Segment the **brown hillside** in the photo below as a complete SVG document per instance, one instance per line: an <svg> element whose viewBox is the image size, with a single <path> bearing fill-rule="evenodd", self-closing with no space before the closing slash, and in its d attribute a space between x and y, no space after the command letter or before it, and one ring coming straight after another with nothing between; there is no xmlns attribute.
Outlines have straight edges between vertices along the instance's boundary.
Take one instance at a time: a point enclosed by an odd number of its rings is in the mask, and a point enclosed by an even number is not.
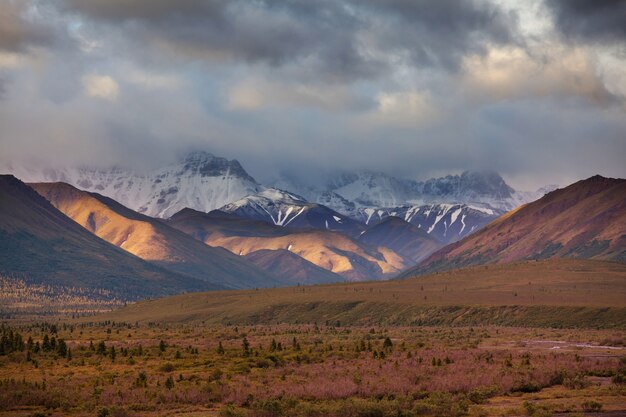
<svg viewBox="0 0 626 417"><path fill-rule="evenodd" d="M370 227L362 233L358 240L365 243L380 246L384 246L393 250L399 254L417 263L425 258L443 246L442 243L427 233L422 229L398 217L391 216Z"/></svg>
<svg viewBox="0 0 626 417"><path fill-rule="evenodd" d="M275 250L270 250L265 249L250 253L244 257L261 268L271 273L283 282L287 282L294 285L306 285L341 282L345 280L341 276L320 267L285 249Z"/></svg>
<svg viewBox="0 0 626 417"><path fill-rule="evenodd" d="M524 259L579 258L626 261L626 179L612 179L595 176L586 180L580 181L565 188L554 191L535 201L506 214L476 233L454 244L445 247L428 258L417 267L405 272L403 277L434 270L452 269L461 266L510 262Z"/></svg>

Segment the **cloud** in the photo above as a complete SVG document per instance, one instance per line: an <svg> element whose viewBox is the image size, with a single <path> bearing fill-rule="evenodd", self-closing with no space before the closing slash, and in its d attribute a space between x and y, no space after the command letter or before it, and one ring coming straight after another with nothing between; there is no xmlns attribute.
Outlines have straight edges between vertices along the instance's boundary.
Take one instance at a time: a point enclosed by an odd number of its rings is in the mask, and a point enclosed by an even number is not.
<svg viewBox="0 0 626 417"><path fill-rule="evenodd" d="M573 37L577 40L592 42L609 42L626 43L626 2L619 0L548 0L547 4L553 12L556 28L566 36Z"/></svg>
<svg viewBox="0 0 626 417"><path fill-rule="evenodd" d="M229 109L238 110L259 110L270 107L287 108L310 107L333 111L342 110L347 111L364 109L373 105L367 98L360 96L355 92L343 86L327 85L313 85L301 83L269 81L265 79L251 78L240 81L234 85L228 93L227 105Z"/></svg>
<svg viewBox="0 0 626 417"><path fill-rule="evenodd" d="M15 52L21 52L31 46L42 45L49 45L56 35L53 30L42 15L44 11L29 1L13 0L5 0L0 3L0 50Z"/></svg>
<svg viewBox="0 0 626 417"><path fill-rule="evenodd" d="M119 87L117 83L111 76L87 75L82 80L85 93L87 96L97 98L113 101L117 99L119 92Z"/></svg>
<svg viewBox="0 0 626 417"><path fill-rule="evenodd" d="M485 56L469 55L464 60L464 76L462 82L465 90L479 100L499 100L556 97L580 97L592 103L604 107L623 101L624 97L618 97L608 90L599 74L590 51L576 47L564 48L558 45L553 45L534 58L528 50L520 48L491 48Z"/></svg>

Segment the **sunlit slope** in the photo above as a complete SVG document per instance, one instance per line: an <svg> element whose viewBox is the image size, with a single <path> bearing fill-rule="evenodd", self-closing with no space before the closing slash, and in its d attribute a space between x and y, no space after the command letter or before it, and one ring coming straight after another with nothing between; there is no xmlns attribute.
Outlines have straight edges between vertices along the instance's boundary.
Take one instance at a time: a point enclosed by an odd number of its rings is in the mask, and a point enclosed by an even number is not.
<svg viewBox="0 0 626 417"><path fill-rule="evenodd" d="M402 280L260 290L189 294L134 304L98 318L116 320L177 322L202 321L217 323L251 324L256 323L333 323L366 325L373 324L471 325L488 324L526 326L576 327L581 326L626 327L626 265L620 263L582 260L547 260L505 265L476 267Z"/></svg>
<svg viewBox="0 0 626 417"><path fill-rule="evenodd" d="M64 183L41 183L30 185L57 208L85 228L99 237L143 259L159 264L169 269L229 288L249 288L280 285L279 281L246 260L220 248L212 248L175 229L156 219L134 212L111 199L97 194L79 190L72 186Z"/></svg>
<svg viewBox="0 0 626 417"><path fill-rule="evenodd" d="M58 210L31 188L12 176L3 174L0 178L0 274L25 278L37 282L49 284L109 290L125 298L138 298L182 292L222 288L190 277L172 272L147 262L118 248L90 233Z"/></svg>

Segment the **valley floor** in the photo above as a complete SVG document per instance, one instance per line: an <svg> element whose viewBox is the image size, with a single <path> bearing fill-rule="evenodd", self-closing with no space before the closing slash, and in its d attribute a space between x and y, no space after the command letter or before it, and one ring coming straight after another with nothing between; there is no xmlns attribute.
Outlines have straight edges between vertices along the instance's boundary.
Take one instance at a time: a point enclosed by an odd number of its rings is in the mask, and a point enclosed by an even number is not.
<svg viewBox="0 0 626 417"><path fill-rule="evenodd" d="M622 330L581 330L493 327L397 327L389 326L345 327L332 324L231 326L201 324L143 324L119 322L74 322L51 325L30 323L4 327L5 340L14 340L17 331L27 346L23 351L6 348L0 358L0 416L241 416L477 416L626 415L626 333ZM54 335L55 347L50 346Z"/></svg>

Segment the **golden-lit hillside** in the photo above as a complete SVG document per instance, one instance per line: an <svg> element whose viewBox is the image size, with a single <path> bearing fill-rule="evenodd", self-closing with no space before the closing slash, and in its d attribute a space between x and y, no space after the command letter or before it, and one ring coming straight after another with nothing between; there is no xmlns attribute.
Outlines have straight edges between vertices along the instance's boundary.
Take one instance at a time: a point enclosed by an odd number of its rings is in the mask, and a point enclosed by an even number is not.
<svg viewBox="0 0 626 417"><path fill-rule="evenodd" d="M85 228L101 238L143 259L156 263L169 269L229 288L247 288L279 285L279 281L264 271L240 257L235 256L223 249L210 247L177 230L170 227L163 222L135 212L106 197L93 193L86 192L64 183L41 183L29 185L62 212Z"/></svg>

